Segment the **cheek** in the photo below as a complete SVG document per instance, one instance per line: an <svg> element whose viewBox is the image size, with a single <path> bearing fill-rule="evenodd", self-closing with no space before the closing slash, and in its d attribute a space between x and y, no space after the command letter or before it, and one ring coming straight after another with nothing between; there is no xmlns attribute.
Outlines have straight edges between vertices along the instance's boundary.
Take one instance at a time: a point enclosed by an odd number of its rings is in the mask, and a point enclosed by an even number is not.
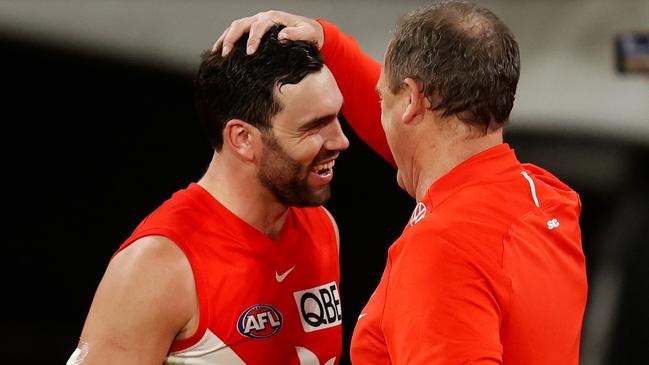
<svg viewBox="0 0 649 365"><path fill-rule="evenodd" d="M384 106L382 109L381 118L381 124L383 128L383 129L388 137L389 139L389 135L394 129L394 124L397 120L393 108L388 108Z"/></svg>
<svg viewBox="0 0 649 365"><path fill-rule="evenodd" d="M288 153L293 159L302 164L307 165L312 163L314 159L323 148L324 140L320 135L316 134L309 136L292 147Z"/></svg>
<svg viewBox="0 0 649 365"><path fill-rule="evenodd" d="M389 112L383 101L380 103L381 111L381 124L384 130L386 130L390 121L389 120Z"/></svg>

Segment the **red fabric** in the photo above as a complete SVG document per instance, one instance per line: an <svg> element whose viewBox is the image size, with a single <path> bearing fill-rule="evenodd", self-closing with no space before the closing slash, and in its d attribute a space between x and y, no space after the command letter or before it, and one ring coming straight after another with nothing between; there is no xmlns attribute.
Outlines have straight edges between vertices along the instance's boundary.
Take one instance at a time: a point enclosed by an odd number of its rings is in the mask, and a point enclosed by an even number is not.
<svg viewBox="0 0 649 365"><path fill-rule="evenodd" d="M197 184L191 184L187 189L177 192L144 220L120 249L121 250L139 238L149 235L160 235L168 237L182 249L191 264L197 289L200 308L199 330L191 337L173 344L170 351L175 352L188 348L197 343L208 328L248 364L300 364L295 347L303 347L314 353L323 363L335 357L338 364L342 347L342 333L340 321L334 321L331 327L304 331L296 292L333 283L339 288L339 271L337 243L332 222L322 207L306 208L290 208L287 219L278 239L273 241L234 215ZM266 338L249 338L238 331L239 319L248 308L259 304L270 305L282 315L282 325L275 334ZM323 308L331 318L339 314L331 305L332 297L329 305ZM275 277L282 274L294 266L293 270L279 283Z"/></svg>
<svg viewBox="0 0 649 365"><path fill-rule="evenodd" d="M362 52L353 38L340 32L336 26L321 19L316 19L324 28L325 41L321 51L327 66L335 77L344 99L342 114L355 132L360 138L394 167L396 166L381 124L381 112L378 94L374 91L380 76L381 68L380 64Z"/></svg>
<svg viewBox="0 0 649 365"><path fill-rule="evenodd" d="M354 365L483 364L578 364L580 335L587 294L586 273L579 226L580 202L577 194L545 170L535 166L518 162L513 151L505 144L490 149L469 159L435 182L415 209L411 222L389 250L388 261L379 285L359 317L352 339L351 355ZM380 123L380 108L374 88L380 73L380 66L363 53L352 38L343 34L332 24L319 20L325 30L325 42L322 50L327 66L332 70L345 99L343 114L361 138L394 165ZM534 183L534 190L522 173L526 173ZM532 192L536 193L540 207L536 206Z"/></svg>
<svg viewBox="0 0 649 365"><path fill-rule="evenodd" d="M533 165L519 163L509 145L503 144L483 152L464 162L434 183L416 209L400 237L389 249L388 261L379 285L358 320L352 339L351 355L354 365L421 364L519 364L523 365L578 364L580 335L587 294L585 265L578 222L581 208L578 195L548 172ZM534 190L522 173L526 172L534 184ZM535 204L532 191L536 193L540 207Z"/></svg>

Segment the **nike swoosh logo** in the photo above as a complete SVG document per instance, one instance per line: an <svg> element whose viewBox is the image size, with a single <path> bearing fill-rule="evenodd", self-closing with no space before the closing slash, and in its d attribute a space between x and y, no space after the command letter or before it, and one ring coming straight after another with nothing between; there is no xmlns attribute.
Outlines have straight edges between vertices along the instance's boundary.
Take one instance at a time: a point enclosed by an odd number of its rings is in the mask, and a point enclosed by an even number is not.
<svg viewBox="0 0 649 365"><path fill-rule="evenodd" d="M365 316L367 315L365 313L361 313L358 317L358 321L359 320Z"/></svg>
<svg viewBox="0 0 649 365"><path fill-rule="evenodd" d="M275 278L277 282L283 282L284 280L290 273L294 268L296 266L294 266L292 267L282 274L278 274L276 270L275 274Z"/></svg>

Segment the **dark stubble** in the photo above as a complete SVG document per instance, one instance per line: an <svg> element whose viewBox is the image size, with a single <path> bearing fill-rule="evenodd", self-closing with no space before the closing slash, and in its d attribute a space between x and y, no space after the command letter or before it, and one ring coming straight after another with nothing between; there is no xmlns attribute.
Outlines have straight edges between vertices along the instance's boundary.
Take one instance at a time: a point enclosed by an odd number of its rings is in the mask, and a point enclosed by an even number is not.
<svg viewBox="0 0 649 365"><path fill-rule="evenodd" d="M260 163L260 167L257 174L259 179L265 187L269 189L274 196L281 202L289 206L305 207L310 206L318 206L323 204L329 199L331 194L329 185L323 187L317 190L313 189L308 186L307 179L311 169L310 165L305 167L288 155L278 143L272 131L267 132L262 132L262 140L264 143L264 151ZM319 161L317 157L315 161Z"/></svg>

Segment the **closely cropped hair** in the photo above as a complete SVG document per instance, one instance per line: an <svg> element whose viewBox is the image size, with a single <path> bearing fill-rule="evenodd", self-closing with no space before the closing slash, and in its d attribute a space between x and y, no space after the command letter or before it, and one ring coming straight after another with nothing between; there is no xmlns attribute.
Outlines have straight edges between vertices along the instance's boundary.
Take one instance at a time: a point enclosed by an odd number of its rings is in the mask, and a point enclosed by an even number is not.
<svg viewBox="0 0 649 365"><path fill-rule="evenodd" d="M445 116L457 116L461 121L484 128L485 134L492 121L501 125L506 124L513 106L520 70L519 49L513 35L506 25L491 11L468 2L458 1L445 1L415 11L405 17L397 27L395 34L387 49L385 61L388 85L392 93L396 93L402 89L404 79L410 77L423 83L423 91L431 104L431 109L439 111Z"/></svg>
<svg viewBox="0 0 649 365"><path fill-rule="evenodd" d="M264 131L271 129L271 118L284 108L275 98L275 88L288 84L297 84L309 74L320 71L323 66L323 60L316 46L308 42L298 41L278 42L278 33L284 27L275 24L264 36L256 53L250 56L246 55L247 34L237 41L232 51L224 58L217 52L206 52L194 82L196 108L214 149L220 151L223 145L223 130L229 120L240 119Z"/></svg>

